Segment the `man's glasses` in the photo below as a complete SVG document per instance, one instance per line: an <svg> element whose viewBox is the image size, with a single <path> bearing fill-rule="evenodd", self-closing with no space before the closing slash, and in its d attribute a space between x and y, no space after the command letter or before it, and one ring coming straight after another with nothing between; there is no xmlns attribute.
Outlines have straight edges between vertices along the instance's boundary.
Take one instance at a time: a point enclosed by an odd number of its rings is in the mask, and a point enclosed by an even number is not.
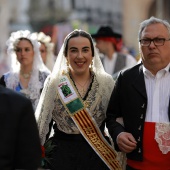
<svg viewBox="0 0 170 170"><path fill-rule="evenodd" d="M160 38L155 38L153 39L143 39L139 40L140 44L142 45L140 46L150 46L150 45L153 40L154 45L157 46L163 46L165 42L166 41L170 41L170 39Z"/></svg>

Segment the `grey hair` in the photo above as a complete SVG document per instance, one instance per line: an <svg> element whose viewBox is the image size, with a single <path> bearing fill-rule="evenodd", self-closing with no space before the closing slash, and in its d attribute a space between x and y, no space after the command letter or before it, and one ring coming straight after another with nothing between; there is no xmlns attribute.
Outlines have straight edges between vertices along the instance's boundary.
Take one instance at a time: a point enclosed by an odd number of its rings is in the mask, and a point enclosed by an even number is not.
<svg viewBox="0 0 170 170"><path fill-rule="evenodd" d="M142 32L144 29L146 27L153 24L159 23L164 25L167 29L169 33L170 36L170 23L169 25L168 21L157 18L152 16L153 17L148 18L150 19L145 20L139 24L141 25L140 26L138 34L138 40L140 40Z"/></svg>

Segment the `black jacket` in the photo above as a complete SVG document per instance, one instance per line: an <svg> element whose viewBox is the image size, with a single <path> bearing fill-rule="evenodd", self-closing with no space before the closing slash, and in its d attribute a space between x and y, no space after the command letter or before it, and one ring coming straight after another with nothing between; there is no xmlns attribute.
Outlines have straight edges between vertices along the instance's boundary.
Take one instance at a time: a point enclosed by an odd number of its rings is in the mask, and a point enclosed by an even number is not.
<svg viewBox="0 0 170 170"><path fill-rule="evenodd" d="M0 137L1 135L0 144L0 169L4 170L21 169L36 169L40 166L41 160L41 151L39 135L33 109L30 100L26 98L20 94L15 92L0 85Z"/></svg>
<svg viewBox="0 0 170 170"><path fill-rule="evenodd" d="M147 97L145 84L143 71L142 68L142 64L138 64L132 68L127 70L120 73L116 82L113 92L111 96L110 102L108 106L106 123L109 131L114 141L116 150L119 150L117 145L116 142L117 135L121 132L125 131L131 133L133 135L137 142L137 148L132 152L127 154L127 157L133 160L137 160L140 161L144 158L142 157L143 153L143 149L142 145L143 137L143 132L146 113L147 105ZM123 117L124 125L124 127L115 121L117 117ZM168 113L170 118L170 107Z"/></svg>

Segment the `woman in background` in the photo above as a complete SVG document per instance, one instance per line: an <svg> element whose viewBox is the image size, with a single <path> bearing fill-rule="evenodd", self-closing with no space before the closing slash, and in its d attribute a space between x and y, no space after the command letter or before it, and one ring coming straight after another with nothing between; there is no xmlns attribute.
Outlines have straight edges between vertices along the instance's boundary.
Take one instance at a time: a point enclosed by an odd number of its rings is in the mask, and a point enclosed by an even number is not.
<svg viewBox="0 0 170 170"><path fill-rule="evenodd" d="M46 78L49 74L50 72L44 64L40 55L39 49L40 45L37 40L36 37L27 30L24 31L22 30L19 31L11 33L10 37L7 41L7 52L10 58L11 63L10 64L10 70L2 76L0 80L0 84L23 94L28 98L31 100L34 110L35 110L38 103L41 92L43 88L44 82Z"/></svg>
<svg viewBox="0 0 170 170"><path fill-rule="evenodd" d="M46 35L42 32L38 32L40 33L35 33L37 37L37 40L41 43L40 50L41 56L44 63L49 70L52 71L54 64L55 61L53 60L55 60L54 51L53 52L54 48L54 43L51 42L51 37L47 35Z"/></svg>

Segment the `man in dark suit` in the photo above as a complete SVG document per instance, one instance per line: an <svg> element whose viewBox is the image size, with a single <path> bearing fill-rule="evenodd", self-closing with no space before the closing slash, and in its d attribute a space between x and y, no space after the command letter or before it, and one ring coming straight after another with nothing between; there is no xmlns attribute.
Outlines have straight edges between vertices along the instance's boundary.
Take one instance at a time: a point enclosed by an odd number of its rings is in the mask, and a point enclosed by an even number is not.
<svg viewBox="0 0 170 170"><path fill-rule="evenodd" d="M127 157L127 165L126 170L136 170L134 169L148 170L152 169L157 170L166 170L170 169L170 108L169 104L170 98L170 31L170 24L164 20L153 17L142 22L139 31L139 51L143 62L130 69L121 72L118 77L108 106L106 124L110 134L114 142L116 150L125 152Z"/></svg>
<svg viewBox="0 0 170 170"><path fill-rule="evenodd" d="M0 144L0 170L25 169L37 169L40 167L41 157L41 150L38 130L32 106L31 101L20 94L13 91L0 85L0 137L1 135Z"/></svg>

